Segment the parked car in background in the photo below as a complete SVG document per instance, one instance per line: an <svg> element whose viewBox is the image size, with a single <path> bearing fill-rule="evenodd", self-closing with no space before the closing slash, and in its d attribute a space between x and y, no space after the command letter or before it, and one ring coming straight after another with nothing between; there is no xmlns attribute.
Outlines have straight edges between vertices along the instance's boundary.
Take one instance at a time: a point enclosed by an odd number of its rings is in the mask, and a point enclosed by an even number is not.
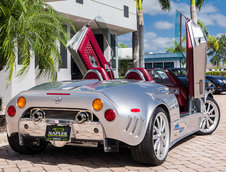
<svg viewBox="0 0 226 172"><path fill-rule="evenodd" d="M221 92L225 92L226 90L226 77L219 76L207 75L206 76L206 80L209 82L206 82L206 90L216 94L221 94Z"/></svg>
<svg viewBox="0 0 226 172"><path fill-rule="evenodd" d="M210 75L206 75L205 88L208 92L209 91L214 94L221 94L222 92L226 92L226 77ZM171 71L177 76L186 84L186 80L185 75L186 77L186 72L185 68L173 68L169 69Z"/></svg>

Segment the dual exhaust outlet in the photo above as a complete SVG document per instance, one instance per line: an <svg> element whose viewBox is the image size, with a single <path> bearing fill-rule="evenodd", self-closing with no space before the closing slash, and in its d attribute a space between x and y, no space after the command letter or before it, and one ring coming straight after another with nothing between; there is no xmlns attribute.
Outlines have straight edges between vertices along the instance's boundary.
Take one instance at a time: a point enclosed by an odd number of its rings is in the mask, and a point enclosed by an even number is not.
<svg viewBox="0 0 226 172"><path fill-rule="evenodd" d="M40 109L37 109L31 112L31 118L33 118L35 122L43 121L41 120L44 119L46 115L44 111ZM89 117L89 114L86 112L78 112L75 116L75 120L78 124L82 124L83 122L88 121Z"/></svg>

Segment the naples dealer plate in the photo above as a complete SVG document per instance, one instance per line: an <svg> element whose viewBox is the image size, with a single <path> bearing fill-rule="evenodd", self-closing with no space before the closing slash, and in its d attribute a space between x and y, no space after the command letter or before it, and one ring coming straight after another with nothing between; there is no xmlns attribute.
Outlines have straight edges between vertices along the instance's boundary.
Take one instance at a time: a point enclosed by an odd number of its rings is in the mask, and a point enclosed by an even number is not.
<svg viewBox="0 0 226 172"><path fill-rule="evenodd" d="M47 125L46 132L46 140L51 141L51 140L58 141L69 141L70 139L71 127L69 126L63 126L51 125Z"/></svg>

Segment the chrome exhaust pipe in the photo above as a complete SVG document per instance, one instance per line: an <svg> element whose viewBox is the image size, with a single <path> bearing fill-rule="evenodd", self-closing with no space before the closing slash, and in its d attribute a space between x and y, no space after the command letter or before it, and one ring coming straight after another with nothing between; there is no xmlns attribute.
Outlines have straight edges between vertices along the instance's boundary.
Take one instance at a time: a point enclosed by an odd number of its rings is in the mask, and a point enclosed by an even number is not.
<svg viewBox="0 0 226 172"><path fill-rule="evenodd" d="M45 116L45 112L42 110L36 109L38 110L33 111L31 115L31 118L33 118L35 122L41 121Z"/></svg>
<svg viewBox="0 0 226 172"><path fill-rule="evenodd" d="M75 117L75 121L79 124L80 124L88 120L88 114L85 112L80 112L76 114Z"/></svg>

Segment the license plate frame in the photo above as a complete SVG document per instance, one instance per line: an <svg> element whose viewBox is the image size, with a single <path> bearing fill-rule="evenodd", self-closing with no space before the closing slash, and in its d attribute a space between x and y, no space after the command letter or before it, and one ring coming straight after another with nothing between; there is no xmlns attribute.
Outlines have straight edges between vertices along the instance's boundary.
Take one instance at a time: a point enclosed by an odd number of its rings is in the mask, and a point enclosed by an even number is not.
<svg viewBox="0 0 226 172"><path fill-rule="evenodd" d="M48 125L46 126L46 130L45 139L48 141L70 141L71 137L71 126L69 125L62 126L56 125Z"/></svg>

